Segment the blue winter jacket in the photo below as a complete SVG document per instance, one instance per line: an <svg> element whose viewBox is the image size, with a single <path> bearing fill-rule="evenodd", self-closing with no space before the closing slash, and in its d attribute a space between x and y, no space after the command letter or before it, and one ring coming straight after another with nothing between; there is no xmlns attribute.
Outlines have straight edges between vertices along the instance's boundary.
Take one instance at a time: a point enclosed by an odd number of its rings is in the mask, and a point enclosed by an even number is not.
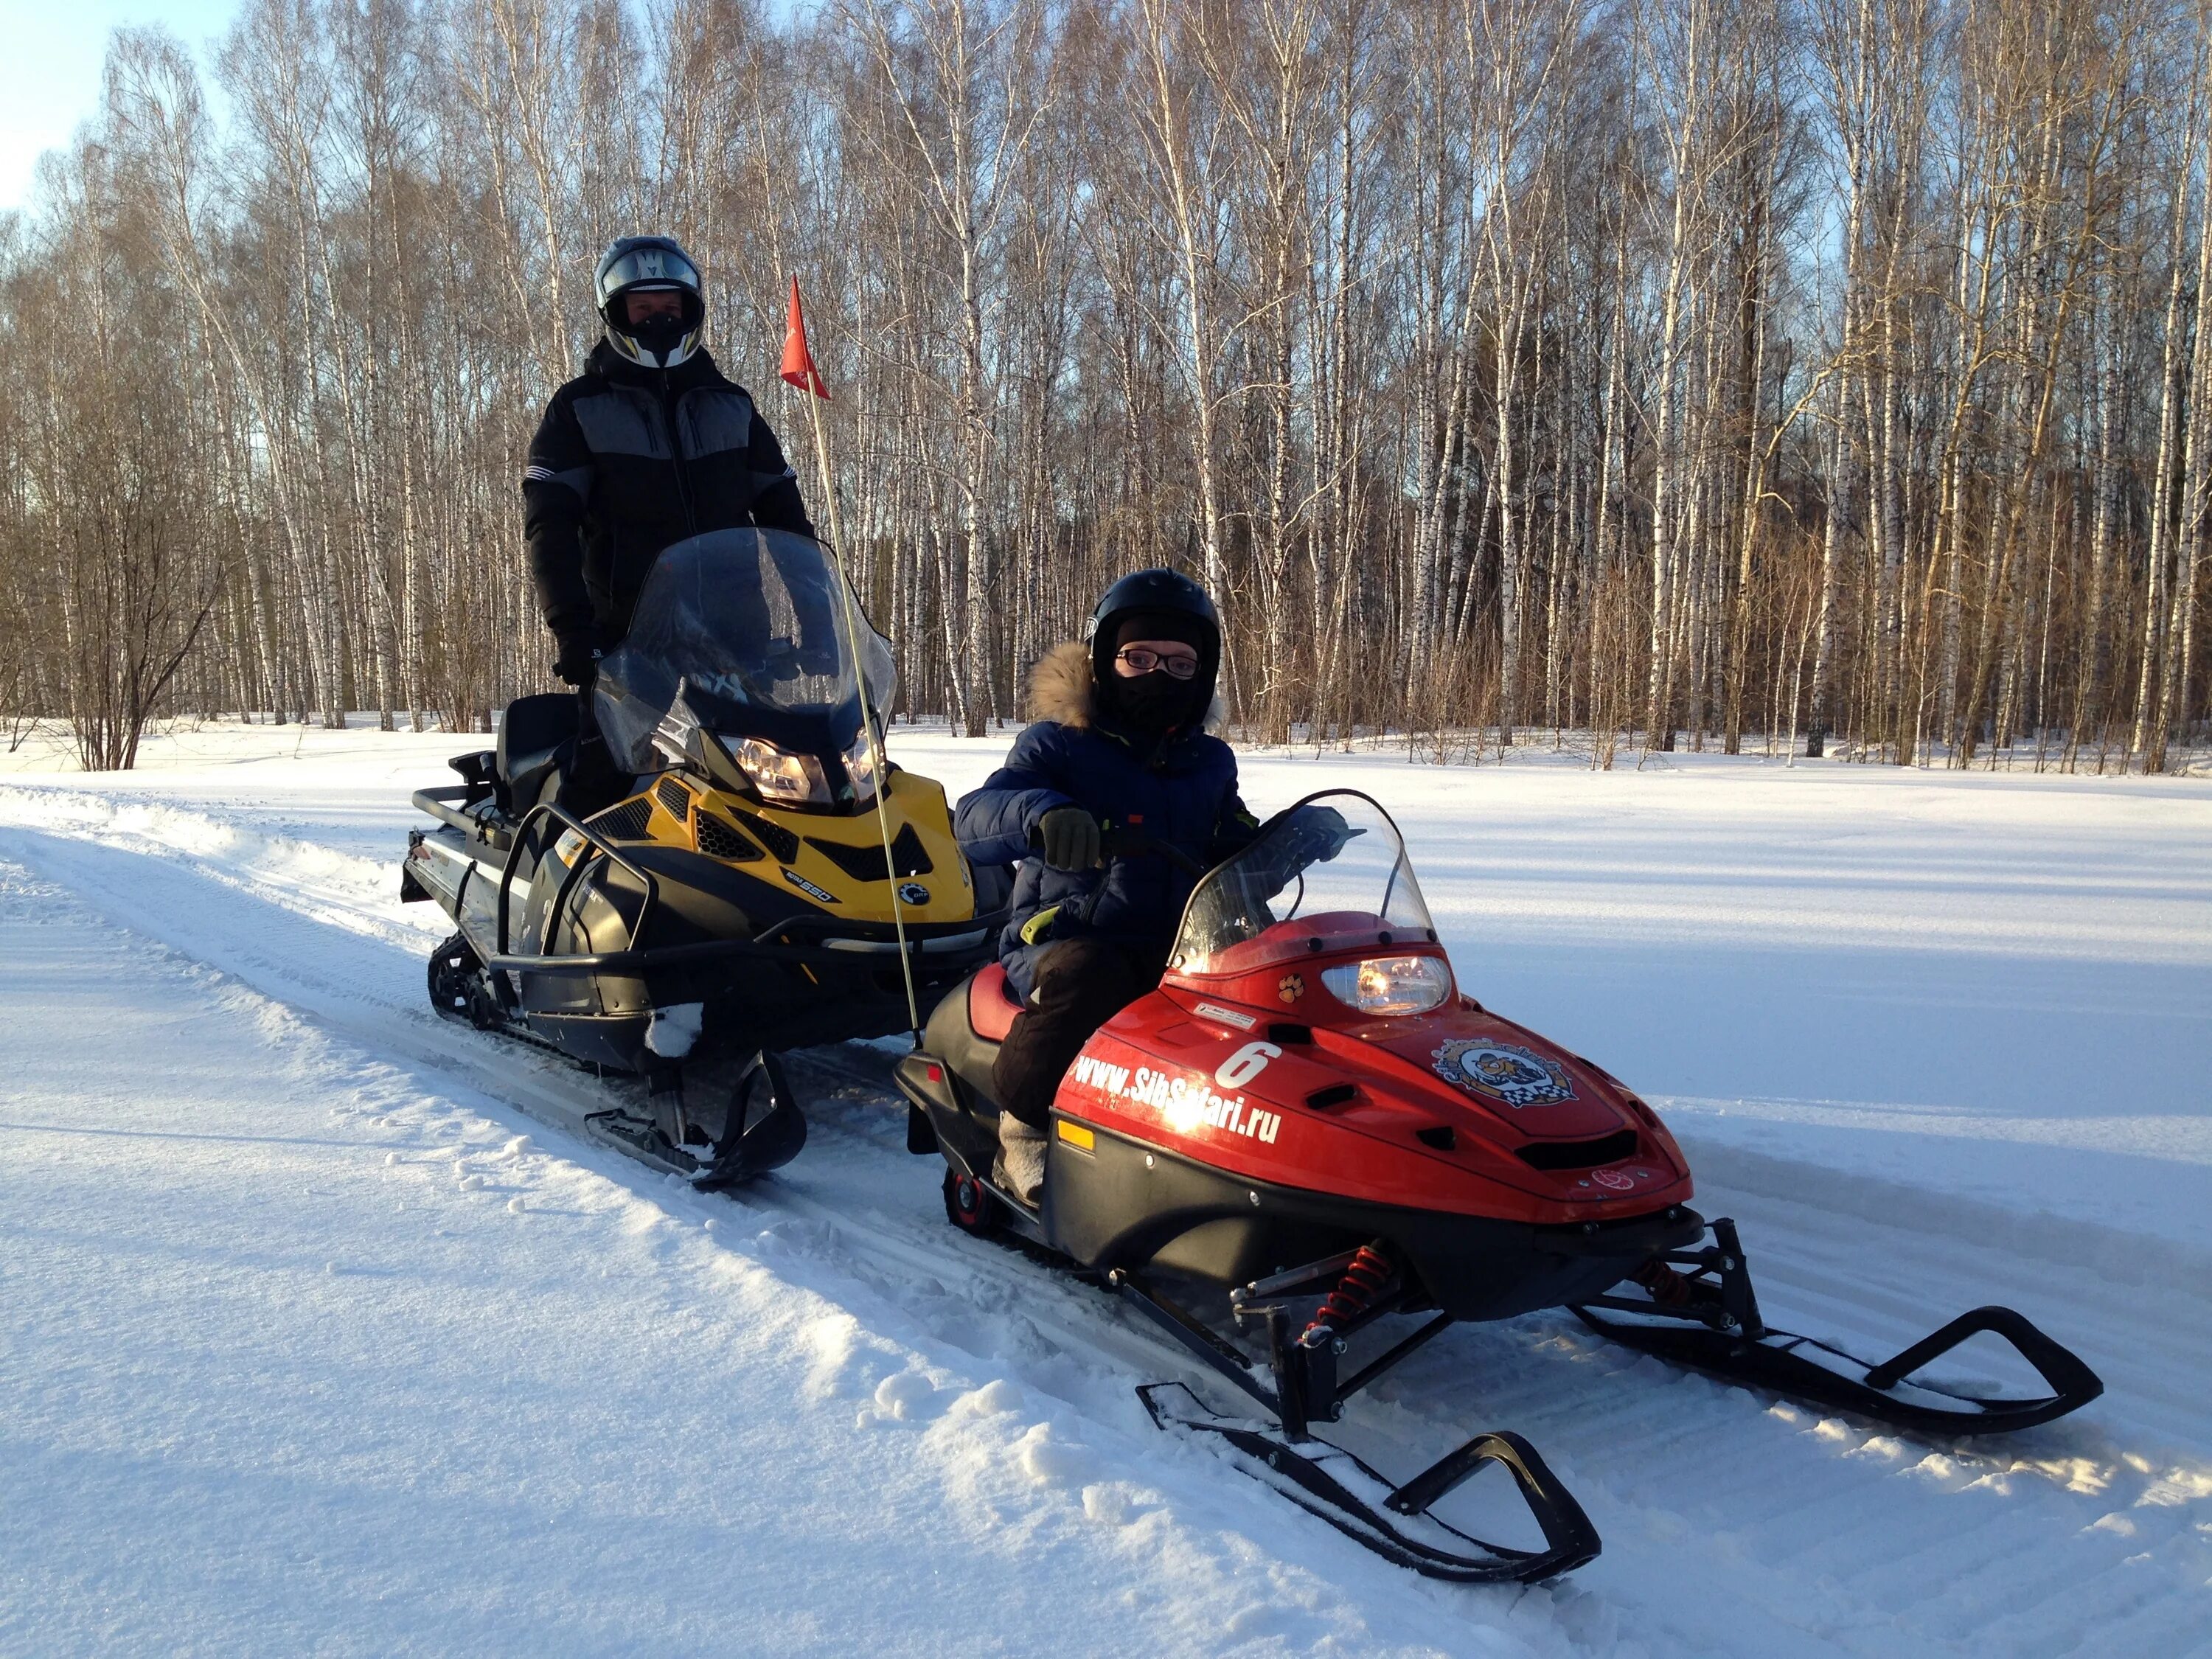
<svg viewBox="0 0 2212 1659"><path fill-rule="evenodd" d="M1227 744L1200 731L1176 734L1161 743L1125 736L1094 718L1090 656L1084 646L1066 643L1047 655L1031 678L1031 723L1018 737L1004 765L957 805L954 830L971 865L1016 866L1010 921L1000 937L1000 955L1015 993L1025 1000L1033 987L1034 958L1049 943L1077 937L1102 937L1164 954L1195 878L1166 858L1149 853L1109 859L1103 869L1072 872L1050 868L1031 850L1031 835L1046 812L1070 803L1146 839L1170 842L1207 867L1249 842L1257 825L1237 795L1236 757Z"/></svg>

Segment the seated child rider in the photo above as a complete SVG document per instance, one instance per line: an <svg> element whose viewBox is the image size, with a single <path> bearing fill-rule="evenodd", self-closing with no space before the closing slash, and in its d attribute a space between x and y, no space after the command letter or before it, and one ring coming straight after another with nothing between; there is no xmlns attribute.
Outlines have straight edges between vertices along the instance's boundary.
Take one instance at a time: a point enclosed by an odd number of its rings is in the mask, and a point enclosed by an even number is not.
<svg viewBox="0 0 2212 1659"><path fill-rule="evenodd" d="M1062 643L1037 664L1030 684L1030 719L1000 769L957 804L954 830L972 864L1018 865L1000 953L1012 990L1024 1003L993 1066L993 1091L1001 1109L999 1185L1032 1205L1042 1187L1048 1114L1065 1069L1099 1025L1158 983L1194 876L1148 843L1168 843L1201 866L1210 866L1249 842L1258 826L1238 797L1236 757L1227 744L1206 731L1221 653L1215 608L1200 585L1174 571L1152 568L1112 583L1092 611L1083 643Z"/></svg>

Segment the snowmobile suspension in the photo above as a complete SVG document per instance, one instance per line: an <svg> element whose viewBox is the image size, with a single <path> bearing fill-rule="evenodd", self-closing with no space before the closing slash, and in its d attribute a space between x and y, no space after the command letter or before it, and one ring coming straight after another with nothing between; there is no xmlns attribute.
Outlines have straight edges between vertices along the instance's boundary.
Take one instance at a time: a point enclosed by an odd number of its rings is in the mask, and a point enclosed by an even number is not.
<svg viewBox="0 0 2212 1659"><path fill-rule="evenodd" d="M1347 1328L1379 1299L1395 1272L1385 1246L1379 1240L1376 1244L1362 1245L1353 1255L1337 1285L1326 1297L1300 1337L1301 1343L1309 1346Z"/></svg>
<svg viewBox="0 0 2212 1659"><path fill-rule="evenodd" d="M1214 1371L1275 1414L1285 1437L1294 1443L1308 1438L1310 1421L1338 1421L1345 1401L1455 1322L1441 1313L1348 1378L1340 1381L1337 1364L1352 1334L1402 1308L1411 1297L1385 1242L1378 1242L1268 1277L1231 1291L1230 1301L1235 1320L1257 1322L1266 1332L1272 1389L1257 1379L1255 1365L1243 1352L1191 1313L1152 1289L1133 1273L1120 1269L1107 1274L1108 1285L1160 1326ZM1333 1285L1318 1316L1299 1327L1279 1298Z"/></svg>
<svg viewBox="0 0 2212 1659"><path fill-rule="evenodd" d="M1670 1252L1654 1256L1632 1275L1632 1281L1647 1292L1654 1305L1670 1315L1693 1320L1744 1340L1759 1341L1766 1333L1734 1221L1722 1217L1711 1224L1714 1243L1697 1249ZM1602 1296L1590 1298L1588 1305L1620 1308L1630 1311L1650 1311L1641 1304Z"/></svg>

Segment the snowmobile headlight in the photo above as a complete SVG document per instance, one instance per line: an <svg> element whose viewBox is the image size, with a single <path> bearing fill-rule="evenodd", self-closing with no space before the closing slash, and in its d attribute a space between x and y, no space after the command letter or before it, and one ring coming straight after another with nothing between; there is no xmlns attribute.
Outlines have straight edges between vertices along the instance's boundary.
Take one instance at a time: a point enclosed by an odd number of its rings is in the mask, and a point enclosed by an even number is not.
<svg viewBox="0 0 2212 1659"><path fill-rule="evenodd" d="M855 801L866 802L874 796L878 785L874 751L866 725L843 754L843 759L854 787Z"/></svg>
<svg viewBox="0 0 2212 1659"><path fill-rule="evenodd" d="M1321 977L1325 988L1340 1001L1363 1013L1376 1016L1407 1016L1426 1012L1443 1004L1452 993L1450 972L1443 960L1425 955L1369 958L1323 969Z"/></svg>
<svg viewBox="0 0 2212 1659"><path fill-rule="evenodd" d="M833 798L820 763L811 755L789 753L758 738L737 738L731 745L733 757L764 799L777 804L829 804Z"/></svg>

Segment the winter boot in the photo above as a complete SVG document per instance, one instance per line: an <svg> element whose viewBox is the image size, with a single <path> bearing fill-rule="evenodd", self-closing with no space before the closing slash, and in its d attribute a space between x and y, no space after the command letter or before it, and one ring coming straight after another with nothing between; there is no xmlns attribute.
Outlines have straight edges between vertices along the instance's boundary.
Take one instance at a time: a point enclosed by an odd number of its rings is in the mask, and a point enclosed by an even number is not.
<svg viewBox="0 0 2212 1659"><path fill-rule="evenodd" d="M1043 1132L1020 1121L1011 1113L1001 1110L999 1120L1000 1149L994 1168L994 1183L1029 1208L1039 1207L1045 1167L1046 1137Z"/></svg>

